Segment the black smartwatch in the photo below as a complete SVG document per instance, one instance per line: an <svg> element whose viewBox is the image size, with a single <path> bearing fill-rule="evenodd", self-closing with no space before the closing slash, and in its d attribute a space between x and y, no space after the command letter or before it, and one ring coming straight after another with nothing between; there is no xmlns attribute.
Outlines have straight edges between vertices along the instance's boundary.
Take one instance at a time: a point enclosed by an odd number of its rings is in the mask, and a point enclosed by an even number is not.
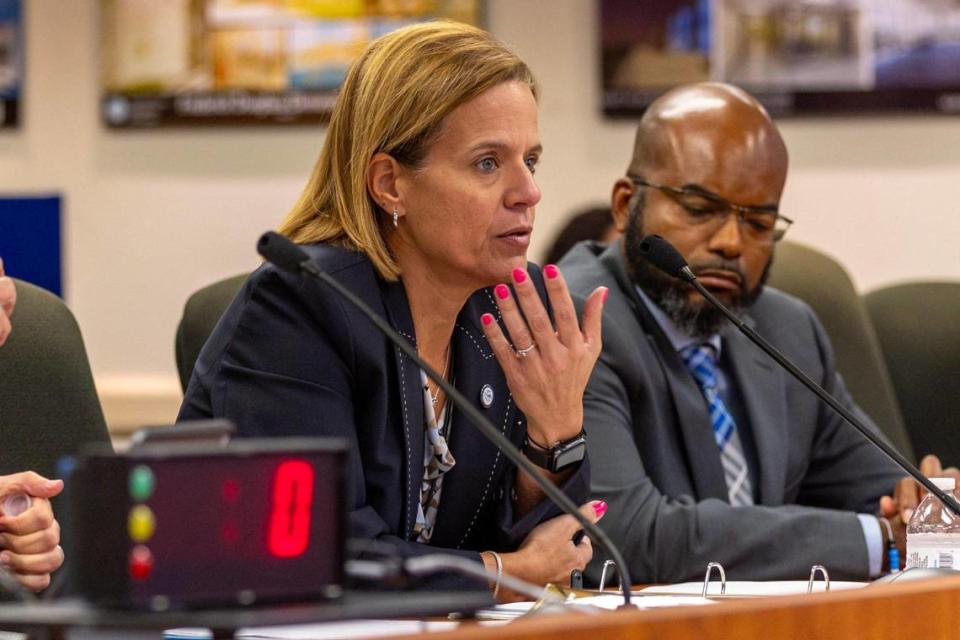
<svg viewBox="0 0 960 640"><path fill-rule="evenodd" d="M544 449L531 442L525 434L523 445L523 454L536 465L553 473L557 473L572 465L579 463L584 459L586 452L586 436L583 430L572 438L558 443L548 449Z"/></svg>

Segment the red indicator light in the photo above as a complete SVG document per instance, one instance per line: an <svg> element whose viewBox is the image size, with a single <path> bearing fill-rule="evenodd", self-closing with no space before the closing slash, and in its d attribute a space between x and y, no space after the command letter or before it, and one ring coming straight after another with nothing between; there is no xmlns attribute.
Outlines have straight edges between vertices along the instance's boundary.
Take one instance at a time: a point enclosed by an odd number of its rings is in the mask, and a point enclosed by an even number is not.
<svg viewBox="0 0 960 640"><path fill-rule="evenodd" d="M314 471L311 465L302 460L287 460L278 465L273 480L273 500L268 532L268 550L274 556L280 558L293 558L305 553L309 543L314 479Z"/></svg>
<svg viewBox="0 0 960 640"><path fill-rule="evenodd" d="M149 549L145 546L141 545L137 545L131 550L129 558L129 573L132 578L138 580L143 580L149 577L154 566L154 559Z"/></svg>

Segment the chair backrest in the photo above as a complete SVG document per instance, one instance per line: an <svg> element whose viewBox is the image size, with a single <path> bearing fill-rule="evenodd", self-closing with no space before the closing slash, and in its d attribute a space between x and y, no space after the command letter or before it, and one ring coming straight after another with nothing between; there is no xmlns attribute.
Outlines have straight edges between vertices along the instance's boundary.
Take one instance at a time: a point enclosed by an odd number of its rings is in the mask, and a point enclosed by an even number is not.
<svg viewBox="0 0 960 640"><path fill-rule="evenodd" d="M6 344L0 348L0 475L31 469L49 477L56 477L56 463L62 456L74 454L86 443L109 443L109 437L79 328L71 312L60 299L43 289L22 281L16 281L18 297L13 317L13 330Z"/></svg>
<svg viewBox="0 0 960 640"><path fill-rule="evenodd" d="M960 282L915 282L878 289L865 296L866 304L877 333L914 450L919 454L936 453L946 465L960 465L960 418L956 405L960 395Z"/></svg>
<svg viewBox="0 0 960 640"><path fill-rule="evenodd" d="M185 305L183 314L177 329L175 341L175 356L181 388L185 391L200 352L219 320L240 289L249 274L242 274L216 282L197 291L190 296Z"/></svg>
<svg viewBox="0 0 960 640"><path fill-rule="evenodd" d="M778 244L769 281L769 285L804 300L816 313L829 336L834 349L837 368L854 400L869 415L897 449L909 459L913 459L913 451L894 392L893 386L865 305L846 270L833 258L805 245L786 241Z"/></svg>

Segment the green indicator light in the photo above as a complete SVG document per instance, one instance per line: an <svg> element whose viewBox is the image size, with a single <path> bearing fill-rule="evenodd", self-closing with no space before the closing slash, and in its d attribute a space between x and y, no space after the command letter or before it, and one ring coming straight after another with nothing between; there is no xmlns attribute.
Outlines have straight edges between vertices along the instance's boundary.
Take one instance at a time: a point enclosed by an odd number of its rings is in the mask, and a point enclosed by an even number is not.
<svg viewBox="0 0 960 640"><path fill-rule="evenodd" d="M153 493L155 486L155 478L153 473L150 468L144 465L138 465L131 470L129 478L129 492L133 499L139 501L146 501Z"/></svg>

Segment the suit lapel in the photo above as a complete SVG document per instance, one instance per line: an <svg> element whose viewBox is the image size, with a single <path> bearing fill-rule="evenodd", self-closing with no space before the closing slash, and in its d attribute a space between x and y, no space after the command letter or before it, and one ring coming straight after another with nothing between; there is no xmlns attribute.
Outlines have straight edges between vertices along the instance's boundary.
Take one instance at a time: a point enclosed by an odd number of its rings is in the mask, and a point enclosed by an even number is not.
<svg viewBox="0 0 960 640"><path fill-rule="evenodd" d="M420 488L423 471L425 431L424 403L419 368L394 345L390 345L396 364L399 387L401 391L400 408L405 449L403 453L405 462L404 492L405 503L402 515L403 529L401 537L408 540L412 538L420 496ZM401 282L381 282L387 317L394 329L416 346L416 339L408 302Z"/></svg>
<svg viewBox="0 0 960 640"><path fill-rule="evenodd" d="M698 499L716 498L724 501L728 499L725 479L705 397L680 356L646 309L640 300L647 337L652 342L672 399L681 438L691 472L693 485Z"/></svg>
<svg viewBox="0 0 960 640"><path fill-rule="evenodd" d="M442 495L431 545L461 549L478 526L478 516L485 506L503 499L499 492L502 484L499 480L505 461L504 457L463 414L455 411L448 443L456 461L454 469L444 477ZM509 437L519 432L511 427L517 418L516 409L499 366L477 322L482 313L488 312L500 317L487 289L474 294L465 306L458 319L453 338L455 387L488 418L496 428ZM489 407L480 402L481 394L488 385L493 397Z"/></svg>
<svg viewBox="0 0 960 640"><path fill-rule="evenodd" d="M724 337L725 347L728 351L733 370L733 376L748 416L750 427L757 452L759 468L759 500L761 504L774 505L782 504L787 468L785 453L788 449L786 387L783 372L765 354L738 331L731 329Z"/></svg>
<svg viewBox="0 0 960 640"><path fill-rule="evenodd" d="M650 425L650 428L664 429L671 428L678 431L687 460L693 488L698 499L717 498L724 501L728 499L723 471L705 399L700 389L682 360L647 308L626 272L621 250L621 241L617 241L601 256L601 260L615 276L622 290L628 294L634 310L663 372L674 410L675 425Z"/></svg>

